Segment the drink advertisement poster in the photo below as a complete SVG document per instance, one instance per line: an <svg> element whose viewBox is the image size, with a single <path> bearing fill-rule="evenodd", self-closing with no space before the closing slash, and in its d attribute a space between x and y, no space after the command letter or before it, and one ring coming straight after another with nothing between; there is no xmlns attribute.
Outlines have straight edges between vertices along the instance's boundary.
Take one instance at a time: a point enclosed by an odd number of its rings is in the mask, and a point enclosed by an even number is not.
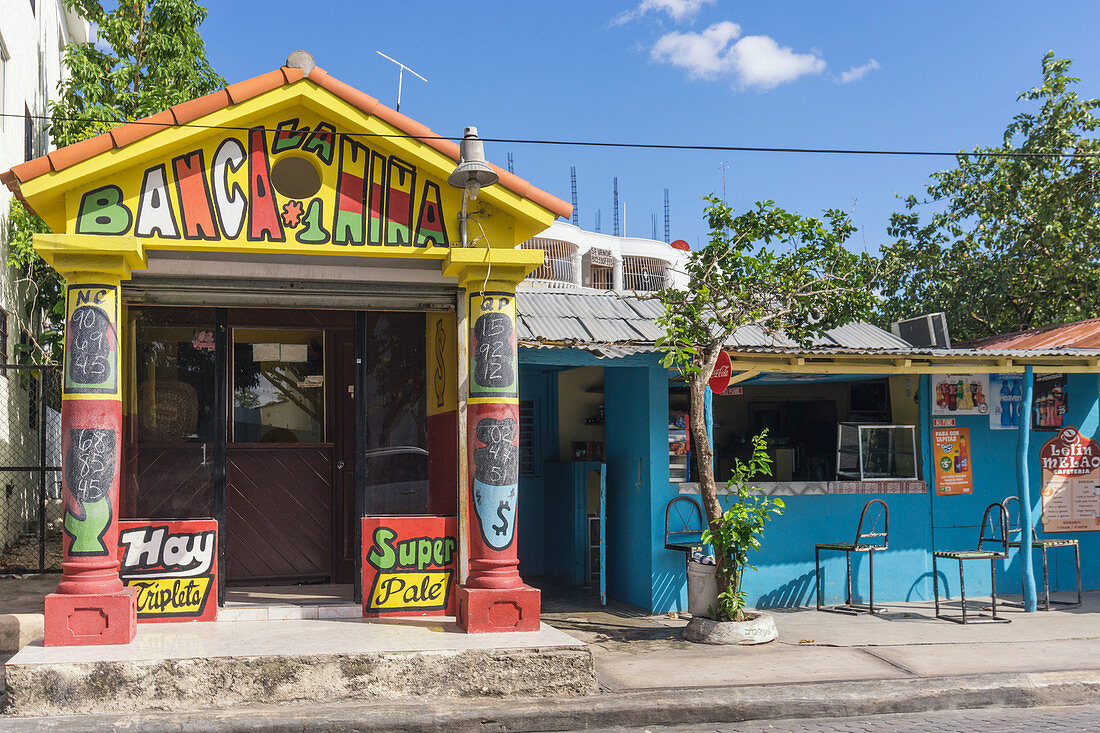
<svg viewBox="0 0 1100 733"><path fill-rule="evenodd" d="M212 519L194 520L120 520L118 557L120 564L119 576L125 586L137 588L137 621L144 622L214 621L217 614L217 521Z"/></svg>
<svg viewBox="0 0 1100 733"><path fill-rule="evenodd" d="M1022 402L1023 374L990 374L990 400L993 406L989 412L990 430L1018 430L1020 425L1020 415Z"/></svg>
<svg viewBox="0 0 1100 733"><path fill-rule="evenodd" d="M985 415L989 413L990 386L988 374L945 374L931 376L933 398L932 415Z"/></svg>
<svg viewBox="0 0 1100 733"><path fill-rule="evenodd" d="M971 494L973 490L973 478L970 457L971 450L969 428L965 427L933 428L933 460L934 464L936 493L940 495L952 495Z"/></svg>
<svg viewBox="0 0 1100 733"><path fill-rule="evenodd" d="M1041 469L1042 520L1045 532L1095 531L1100 529L1100 447L1094 440L1084 437L1074 427L1064 427L1057 436L1045 444L1040 451Z"/></svg>
<svg viewBox="0 0 1100 733"><path fill-rule="evenodd" d="M455 615L455 593L458 547L458 519L454 516L362 517L362 556L364 617L400 616Z"/></svg>
<svg viewBox="0 0 1100 733"><path fill-rule="evenodd" d="M1068 390L1067 386L1068 378L1066 374L1044 374L1034 374L1034 387L1032 409L1032 426L1033 430L1052 431L1058 431L1063 427L1066 413L1068 409Z"/></svg>

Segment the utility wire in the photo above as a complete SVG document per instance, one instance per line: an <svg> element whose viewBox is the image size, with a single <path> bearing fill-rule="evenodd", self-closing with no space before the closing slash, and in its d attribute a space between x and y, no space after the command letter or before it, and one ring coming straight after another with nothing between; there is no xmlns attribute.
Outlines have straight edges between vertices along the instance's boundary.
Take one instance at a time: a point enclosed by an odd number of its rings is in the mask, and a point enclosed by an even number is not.
<svg viewBox="0 0 1100 733"><path fill-rule="evenodd" d="M951 151L781 147L625 142L482 137L483 142L536 145L669 150L842 155L949 157L1004 158L1099 158L1100 153L1025 152L1021 151ZM195 123L168 123L139 120L128 121L32 115L31 119L107 124L117 126L125 124L148 125L157 127L192 128L215 130L244 131L263 129L268 132L277 132L275 128L256 126L210 125ZM420 135L342 131L330 133L326 130L321 134L333 134L357 137L421 140L446 140L458 143L463 138L438 135ZM0 112L0 116L27 119L26 115ZM297 132L311 132L304 129Z"/></svg>

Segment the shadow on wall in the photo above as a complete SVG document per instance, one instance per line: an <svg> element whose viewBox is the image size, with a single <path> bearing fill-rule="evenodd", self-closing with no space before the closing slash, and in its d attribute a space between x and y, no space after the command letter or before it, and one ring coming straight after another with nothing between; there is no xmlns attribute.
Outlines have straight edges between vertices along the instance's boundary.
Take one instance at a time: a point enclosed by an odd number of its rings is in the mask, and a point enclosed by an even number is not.
<svg viewBox="0 0 1100 733"><path fill-rule="evenodd" d="M814 589L815 571L809 571L801 576L760 596L755 605L759 609L783 608L814 605L815 601Z"/></svg>
<svg viewBox="0 0 1100 733"><path fill-rule="evenodd" d="M933 599L933 573L929 570L917 578L910 587L905 599L906 602L925 601ZM939 582L939 592L941 599L951 598L950 587L948 583L948 575L942 570L938 570Z"/></svg>
<svg viewBox="0 0 1100 733"><path fill-rule="evenodd" d="M686 590L686 571L681 568L679 572L658 571L654 573L653 582L653 613L666 613L672 611L683 611L687 609ZM682 568L684 567L683 553L678 552L674 553Z"/></svg>

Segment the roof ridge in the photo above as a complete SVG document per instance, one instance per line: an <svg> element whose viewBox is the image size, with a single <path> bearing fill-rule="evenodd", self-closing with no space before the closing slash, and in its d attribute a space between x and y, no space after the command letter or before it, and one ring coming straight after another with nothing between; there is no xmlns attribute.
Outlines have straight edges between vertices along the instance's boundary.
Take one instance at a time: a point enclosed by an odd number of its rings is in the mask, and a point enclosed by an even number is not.
<svg viewBox="0 0 1100 733"><path fill-rule="evenodd" d="M367 114L376 117L457 162L460 158L458 144L434 132L428 127L385 105L370 95L337 79L319 66L314 66L305 75L301 69L283 66L273 71L232 84L203 96L173 105L167 109L134 121L123 123L108 131L61 148L13 167L0 175L0 181L22 200L20 185L47 173L60 171L105 152L124 147L170 127L186 124L227 107L244 102L269 91L307 79ZM502 186L567 220L572 214L572 206L560 198L538 188L526 180L490 163Z"/></svg>

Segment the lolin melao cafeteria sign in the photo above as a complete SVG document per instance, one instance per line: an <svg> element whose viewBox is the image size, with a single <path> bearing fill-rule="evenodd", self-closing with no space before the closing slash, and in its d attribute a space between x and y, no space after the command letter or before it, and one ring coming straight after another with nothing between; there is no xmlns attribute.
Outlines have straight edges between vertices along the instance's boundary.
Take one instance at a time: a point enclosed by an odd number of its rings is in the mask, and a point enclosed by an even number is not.
<svg viewBox="0 0 1100 733"><path fill-rule="evenodd" d="M152 165L127 170L80 195L73 231L79 234L122 236L194 243L238 242L247 243L288 243L345 248L373 247L446 248L449 243L443 208L444 189L404 159L368 146L355 136L339 133L327 122L296 117L280 121L273 130L260 126L211 140L176 155L154 160Z"/></svg>

